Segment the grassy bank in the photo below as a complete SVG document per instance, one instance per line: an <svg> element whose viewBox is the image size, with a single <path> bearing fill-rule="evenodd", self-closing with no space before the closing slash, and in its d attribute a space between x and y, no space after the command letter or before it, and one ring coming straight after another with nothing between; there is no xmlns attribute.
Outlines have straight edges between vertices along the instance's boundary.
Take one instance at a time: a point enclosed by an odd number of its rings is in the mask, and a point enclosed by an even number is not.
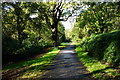
<svg viewBox="0 0 120 80"><path fill-rule="evenodd" d="M119 46L120 42L120 31L113 31L113 32L97 34L93 34L89 37L83 40L81 44L78 46L77 46L76 50L78 54L78 55L83 62L87 68L96 79L105 79L103 80L110 79L115 79L120 78L120 44Z"/></svg>
<svg viewBox="0 0 120 80"><path fill-rule="evenodd" d="M118 73L117 70L110 67L109 65L101 63L101 62L94 58L90 57L86 54L88 54L88 52L86 52L83 50L84 49L79 46L78 47L77 45L76 50L80 59L84 64L90 72L91 75L96 79L102 80L106 80L113 79L111 80L115 79L113 80L120 79L119 75L120 77L120 75L119 71Z"/></svg>
<svg viewBox="0 0 120 80"><path fill-rule="evenodd" d="M58 53L60 50L58 49L52 49L47 53L46 53L41 57L36 58L32 60L24 61L19 63L13 64L3 67L3 72L2 70L3 74L3 79L9 79L7 78L11 79L9 78L13 79L11 78L15 79L18 78L16 79L20 78L18 79L29 78L27 79L32 78L36 78L40 76L44 70L42 70L46 68L44 67L47 67L55 57Z"/></svg>

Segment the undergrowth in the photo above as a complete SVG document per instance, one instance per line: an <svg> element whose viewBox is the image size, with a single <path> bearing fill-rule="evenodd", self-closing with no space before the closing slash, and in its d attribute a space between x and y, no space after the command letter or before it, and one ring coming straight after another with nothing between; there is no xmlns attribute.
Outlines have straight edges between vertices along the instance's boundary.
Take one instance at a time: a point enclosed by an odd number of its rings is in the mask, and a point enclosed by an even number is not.
<svg viewBox="0 0 120 80"><path fill-rule="evenodd" d="M83 42L79 45L77 46L76 50L78 54L78 55L88 69L91 73L96 79L105 79L103 80L110 79L116 79L120 78L119 67L120 69L120 31L114 31L112 32L100 34L94 34L87 38L83 40Z"/></svg>
<svg viewBox="0 0 120 80"><path fill-rule="evenodd" d="M117 76L120 76L120 73L117 72L116 69L114 69L108 65L106 64L102 64L101 62L94 58L90 57L86 54L88 54L88 52L85 52L84 49L78 46L77 48L76 46L76 51L78 54L76 55L78 55L80 59L84 64L87 68L87 70L89 70L91 75L96 79L101 80L106 80L113 79L111 80L115 79L113 80L120 79L120 77Z"/></svg>
<svg viewBox="0 0 120 80"><path fill-rule="evenodd" d="M115 32L106 33L102 34L92 35L90 37L83 41L83 43L81 45L83 49L87 52L89 53L87 54L91 57L95 58L99 60L103 60L102 61L109 64L114 67L118 67L120 65L119 61L120 63L120 31L113 31Z"/></svg>

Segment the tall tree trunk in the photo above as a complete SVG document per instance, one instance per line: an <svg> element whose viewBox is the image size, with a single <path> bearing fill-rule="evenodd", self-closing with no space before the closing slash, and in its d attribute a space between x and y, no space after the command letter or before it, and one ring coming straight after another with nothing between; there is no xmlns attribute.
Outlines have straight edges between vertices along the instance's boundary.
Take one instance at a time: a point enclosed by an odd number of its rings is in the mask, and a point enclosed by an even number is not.
<svg viewBox="0 0 120 80"><path fill-rule="evenodd" d="M54 22L56 23L53 23L52 27L51 25L52 29L52 38L54 42L54 46L57 47L58 45L58 22Z"/></svg>
<svg viewBox="0 0 120 80"><path fill-rule="evenodd" d="M18 6L16 9L17 13L16 11L17 19L17 26L18 38L19 42L22 43L21 35L22 35L20 23L20 8Z"/></svg>
<svg viewBox="0 0 120 80"><path fill-rule="evenodd" d="M56 27L55 32L55 47L59 46L58 45L58 27L56 25L55 29Z"/></svg>

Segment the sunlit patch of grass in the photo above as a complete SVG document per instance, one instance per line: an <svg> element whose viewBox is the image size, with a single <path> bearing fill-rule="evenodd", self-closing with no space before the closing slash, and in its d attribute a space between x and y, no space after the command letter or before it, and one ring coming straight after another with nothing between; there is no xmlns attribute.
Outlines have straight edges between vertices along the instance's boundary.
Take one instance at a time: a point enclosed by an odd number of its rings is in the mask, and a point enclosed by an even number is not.
<svg viewBox="0 0 120 80"><path fill-rule="evenodd" d="M102 64L101 62L94 58L89 57L87 54L87 52L83 52L85 51L80 47L76 47L76 52L77 52L80 59L84 64L93 76L94 78L99 79L105 80L109 78L109 77L113 77L114 78L116 76L120 76L120 73L117 73L115 69L111 68L106 64Z"/></svg>
<svg viewBox="0 0 120 80"><path fill-rule="evenodd" d="M57 48L63 48L67 46L64 45L62 45Z"/></svg>
<svg viewBox="0 0 120 80"><path fill-rule="evenodd" d="M45 70L45 67L47 67L58 53L60 50L56 49L52 49L52 50L41 57L31 60L18 63L7 66L3 68L3 72L6 72L10 70L16 70L16 72L20 72L20 73L18 73L22 75L18 78L33 78L38 77L38 74L39 76L42 72L44 68ZM20 71L22 70L22 74Z"/></svg>
<svg viewBox="0 0 120 80"><path fill-rule="evenodd" d="M71 42L67 43L62 43L59 45L66 46L70 44L70 43Z"/></svg>
<svg viewBox="0 0 120 80"><path fill-rule="evenodd" d="M114 77L116 76L120 76L120 73L116 72L117 71L112 69L109 69L105 70L105 72Z"/></svg>

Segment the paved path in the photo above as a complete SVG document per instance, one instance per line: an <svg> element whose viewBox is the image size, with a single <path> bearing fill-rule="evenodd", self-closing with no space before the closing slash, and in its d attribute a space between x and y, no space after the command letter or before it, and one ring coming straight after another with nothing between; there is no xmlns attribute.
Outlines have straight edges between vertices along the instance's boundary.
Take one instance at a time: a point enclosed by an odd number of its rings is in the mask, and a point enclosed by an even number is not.
<svg viewBox="0 0 120 80"><path fill-rule="evenodd" d="M70 45L68 46L59 52L59 53L53 61L51 65L45 69L45 73L39 78L43 78L44 80L52 78L53 79L54 77L54 80L60 78L67 79L67 80L71 79L76 80L93 80L89 75L89 73L86 69L82 63L83 62L80 62L78 58L74 49L75 47L75 45Z"/></svg>

